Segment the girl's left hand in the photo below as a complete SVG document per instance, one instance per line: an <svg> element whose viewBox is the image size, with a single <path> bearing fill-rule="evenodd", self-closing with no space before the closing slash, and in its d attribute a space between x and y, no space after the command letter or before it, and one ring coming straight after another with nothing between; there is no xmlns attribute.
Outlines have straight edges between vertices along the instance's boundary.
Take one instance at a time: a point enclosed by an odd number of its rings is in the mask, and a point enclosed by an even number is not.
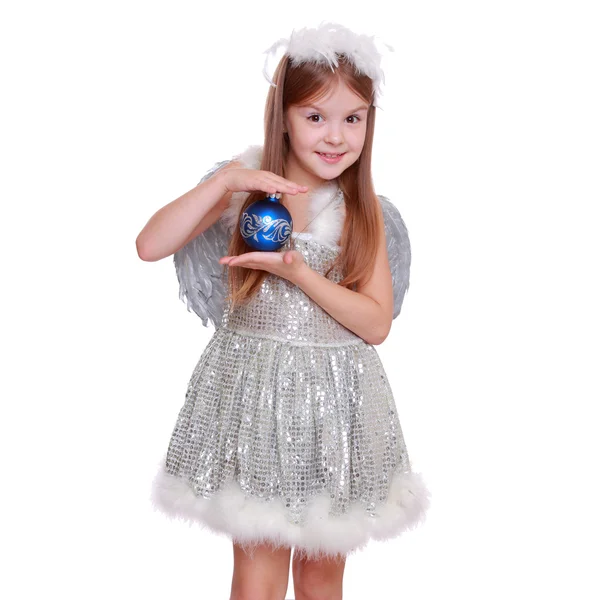
<svg viewBox="0 0 600 600"><path fill-rule="evenodd" d="M302 254L296 250L290 250L283 252L271 252L257 251L249 252L236 256L226 256L219 259L219 264L226 264L230 267L234 267L238 266L253 269L264 270L295 283L295 279L306 265Z"/></svg>

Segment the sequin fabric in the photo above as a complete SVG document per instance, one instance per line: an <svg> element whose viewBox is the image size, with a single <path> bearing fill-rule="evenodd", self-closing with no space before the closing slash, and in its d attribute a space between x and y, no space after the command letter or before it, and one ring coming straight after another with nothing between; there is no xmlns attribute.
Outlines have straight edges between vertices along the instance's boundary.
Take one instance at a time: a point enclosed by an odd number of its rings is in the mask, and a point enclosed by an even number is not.
<svg viewBox="0 0 600 600"><path fill-rule="evenodd" d="M392 478L412 472L392 392L376 349L340 324L296 286L282 278L268 274L253 300L232 310L226 305L221 326L215 331L192 373L185 399L174 428L166 457L166 473L186 482L199 500L213 497L227 482L236 481L246 497L268 502L278 499L284 504L288 523L302 528L308 517L307 506L313 497L329 499L328 516L334 518L359 508L365 517L376 518L389 495ZM324 275L340 249L327 247L299 235L293 242L311 268ZM336 269L328 277L338 283L342 274Z"/></svg>

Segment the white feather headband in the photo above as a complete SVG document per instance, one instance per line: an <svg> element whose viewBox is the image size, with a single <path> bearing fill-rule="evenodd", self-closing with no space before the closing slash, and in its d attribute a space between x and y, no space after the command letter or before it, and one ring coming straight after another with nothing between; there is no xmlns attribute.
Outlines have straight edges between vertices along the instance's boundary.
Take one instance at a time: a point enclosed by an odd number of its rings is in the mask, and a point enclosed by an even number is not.
<svg viewBox="0 0 600 600"><path fill-rule="evenodd" d="M375 103L376 107L381 95L380 85L385 81L383 72L380 65L381 61L381 55L377 48L374 37L355 33L343 26L332 23L323 23L315 28L305 28L293 31L289 39L281 38L265 51L266 56L263 74L272 87L277 87L267 72L269 58L274 55L280 46L284 47L292 65L308 62L327 64L333 69L338 66L338 55L345 55L353 64L356 70L372 79L375 92ZM392 47L382 42L391 51L395 51Z"/></svg>

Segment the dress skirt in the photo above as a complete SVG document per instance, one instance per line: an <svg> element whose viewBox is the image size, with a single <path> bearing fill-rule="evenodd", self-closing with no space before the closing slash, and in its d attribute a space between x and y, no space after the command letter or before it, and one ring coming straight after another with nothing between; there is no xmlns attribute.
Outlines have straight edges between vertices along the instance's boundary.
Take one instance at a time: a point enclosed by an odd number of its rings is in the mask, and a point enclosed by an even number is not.
<svg viewBox="0 0 600 600"><path fill-rule="evenodd" d="M168 446L152 485L152 505L166 515L204 526L251 550L254 545L267 542L274 547L293 547L307 558L347 555L365 546L369 539L382 540L392 538L423 521L431 498L420 474L412 472L392 392L376 349L353 335L349 340L321 344L286 341L222 327L215 332L195 367Z"/></svg>

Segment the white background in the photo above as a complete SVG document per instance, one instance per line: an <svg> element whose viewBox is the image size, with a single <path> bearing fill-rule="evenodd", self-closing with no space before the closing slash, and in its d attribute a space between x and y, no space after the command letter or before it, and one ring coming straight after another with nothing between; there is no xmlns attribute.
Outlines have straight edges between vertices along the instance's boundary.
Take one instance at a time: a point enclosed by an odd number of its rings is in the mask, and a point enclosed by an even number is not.
<svg viewBox="0 0 600 600"><path fill-rule="evenodd" d="M149 264L138 258L134 239L154 212L195 185L210 166L262 140L262 116L268 85L262 75L263 51L293 29L331 19L366 34L376 34L396 49L384 58L387 85L377 123L373 169L377 192L393 199L409 228L413 254L410 290L390 336L378 349L392 383L413 467L424 475L433 495L427 524L390 542L376 542L347 560L343 598L469 599L598 598L598 457L599 346L598 223L600 138L599 21L593 1L425 1L389 3L310 0L295 5L263 1L242 4L189 2L19 2L0 11L2 263L3 276L1 413L3 598L229 598L233 558L228 539L169 520L151 509L148 490L183 401L187 380L211 334L180 300L172 258Z"/></svg>

